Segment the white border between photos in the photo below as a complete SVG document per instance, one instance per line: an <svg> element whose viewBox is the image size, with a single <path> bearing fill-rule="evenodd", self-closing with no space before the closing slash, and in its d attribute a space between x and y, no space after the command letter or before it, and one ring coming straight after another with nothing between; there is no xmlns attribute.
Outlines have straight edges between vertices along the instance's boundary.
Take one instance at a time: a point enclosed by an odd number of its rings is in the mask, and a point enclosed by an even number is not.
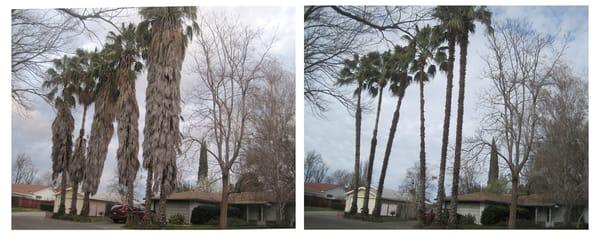
<svg viewBox="0 0 600 238"><path fill-rule="evenodd" d="M3 155L0 166L3 170L0 176L0 195L0 222L1 237L9 237L72 236L89 238L94 237L129 237L133 236L154 237L201 237L205 236L222 237L259 236L263 238L278 237L361 237L370 235L397 237L421 237L428 236L451 237L500 237L515 236L520 237L529 236L562 237L571 236L584 237L599 236L597 220L598 207L594 202L589 202L590 230L580 231L544 230L545 231L501 230L488 231L478 230L380 230L375 231L359 230L304 230L303 207L303 181L304 135L303 60L303 5L325 5L329 4L342 5L442 5L446 4L461 5L572 5L589 5L589 50L589 65L598 64L598 46L590 43L600 40L598 34L598 11L596 1L575 0L571 1L519 1L438 1L426 0L420 1L382 0L378 1L358 0L278 0L221 0L217 1L203 0L98 0L76 1L57 0L51 1L45 0L12 1L4 1L0 15L3 33L1 39L1 65L4 78L1 82L0 99L1 116L0 131L5 131L0 138L0 144ZM163 230L73 230L11 230L10 208L8 199L11 162L11 100L9 92L10 84L9 48L10 22L10 9L17 8L95 7L120 6L130 7L149 6L164 6L168 5L225 6L296 6L295 22L296 36L295 44L296 108L296 229L244 230L184 230L169 231ZM595 79L599 78L598 69L590 66L589 78L590 96L590 117L593 121L598 118L598 100L594 95L599 89ZM593 172L598 169L598 162L593 159L590 162L590 185L589 201L598 201L598 176ZM596 133L600 132L595 122L592 122L590 128L590 145L598 144ZM598 154L598 147L590 146L590 157L595 158Z"/></svg>

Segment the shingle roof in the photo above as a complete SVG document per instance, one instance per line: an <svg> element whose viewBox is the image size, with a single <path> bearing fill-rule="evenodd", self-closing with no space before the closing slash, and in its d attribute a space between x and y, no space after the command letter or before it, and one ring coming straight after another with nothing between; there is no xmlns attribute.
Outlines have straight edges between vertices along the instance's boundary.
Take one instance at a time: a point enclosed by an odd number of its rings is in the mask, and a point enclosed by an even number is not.
<svg viewBox="0 0 600 238"><path fill-rule="evenodd" d="M31 193L36 192L49 187L49 186L42 185L26 184L12 184L12 192L21 193Z"/></svg>
<svg viewBox="0 0 600 238"><path fill-rule="evenodd" d="M276 201L275 197L273 193L265 192L243 192L239 193L230 193L228 197L229 203L234 204L262 204ZM210 193L198 191L183 191L185 192L174 193L168 196L167 200L189 200L212 203L219 203L221 200L221 193ZM294 193L292 192L288 199L289 202L293 202L295 199ZM158 201L159 197L154 197L153 199Z"/></svg>
<svg viewBox="0 0 600 238"><path fill-rule="evenodd" d="M334 184L318 183L305 183L304 186L304 191L307 192L315 192L317 193L330 190L341 186L339 185Z"/></svg>
<svg viewBox="0 0 600 238"><path fill-rule="evenodd" d="M464 202L490 202L504 204L511 204L511 194L498 194L486 192L477 192L468 194L458 195L457 200ZM558 204L557 200L548 194L532 194L530 195L520 195L518 198L518 205L525 206L552 206ZM451 200L451 196L445 198L446 202Z"/></svg>
<svg viewBox="0 0 600 238"><path fill-rule="evenodd" d="M382 199L389 200L399 201L403 202L407 202L411 201L410 197L408 194L393 190L386 189L384 188L382 192ZM377 194L377 190L371 186L370 193L375 194ZM353 193L353 190L350 190L345 193L349 194ZM365 190L365 187L359 187L359 190Z"/></svg>

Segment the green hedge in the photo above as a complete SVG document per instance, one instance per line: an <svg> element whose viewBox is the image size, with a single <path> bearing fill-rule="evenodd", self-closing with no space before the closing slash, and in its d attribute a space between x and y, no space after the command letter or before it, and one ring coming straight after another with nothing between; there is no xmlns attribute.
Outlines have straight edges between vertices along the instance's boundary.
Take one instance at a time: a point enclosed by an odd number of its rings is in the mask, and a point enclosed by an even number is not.
<svg viewBox="0 0 600 238"><path fill-rule="evenodd" d="M54 205L52 204L40 204L40 210L45 211L53 212Z"/></svg>
<svg viewBox="0 0 600 238"><path fill-rule="evenodd" d="M192 212L190 222L193 224L208 224L212 220L218 221L220 210L219 206L211 205L200 205L193 209ZM240 209L236 207L231 207L231 205L228 209L228 218L242 218L242 213Z"/></svg>
<svg viewBox="0 0 600 238"><path fill-rule="evenodd" d="M507 222L509 218L510 210L509 206L505 205L492 205L486 207L482 213L481 220L481 224L486 225L490 225ZM517 209L517 219L531 219L530 215L527 209L519 207Z"/></svg>

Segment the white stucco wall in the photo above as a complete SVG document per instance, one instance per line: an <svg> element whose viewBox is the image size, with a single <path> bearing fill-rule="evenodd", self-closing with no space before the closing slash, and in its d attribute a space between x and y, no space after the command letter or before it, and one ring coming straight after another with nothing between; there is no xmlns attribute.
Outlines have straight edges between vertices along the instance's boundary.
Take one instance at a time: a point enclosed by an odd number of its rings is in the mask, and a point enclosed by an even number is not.
<svg viewBox="0 0 600 238"><path fill-rule="evenodd" d="M461 215L465 216L468 214L473 215L475 218L475 223L477 224L481 224L481 215L483 211L487 205L483 203L459 203L457 206L457 213Z"/></svg>
<svg viewBox="0 0 600 238"><path fill-rule="evenodd" d="M95 200L89 199L89 216L105 216L106 202ZM69 190L66 194L65 205L65 213L70 213L72 194ZM60 198L60 193L55 196L54 203L53 213L57 213L59 209L61 199ZM77 214L80 214L83 206L83 196L79 195L77 201L76 207L77 211Z"/></svg>
<svg viewBox="0 0 600 238"><path fill-rule="evenodd" d="M51 187L50 187L34 192L33 195L33 199L42 200L54 200L54 197L55 193Z"/></svg>
<svg viewBox="0 0 600 238"><path fill-rule="evenodd" d="M394 202L387 201L383 200L381 210L380 216L392 216L392 212L395 216L398 211L398 203ZM358 212L361 213L362 209L364 203L366 191L364 190L359 190L357 200ZM353 193L346 193L345 206L344 212L350 212L351 206L353 199ZM371 191L369 198L368 206L369 210L369 214L372 214L374 209L376 200L375 198L376 194Z"/></svg>

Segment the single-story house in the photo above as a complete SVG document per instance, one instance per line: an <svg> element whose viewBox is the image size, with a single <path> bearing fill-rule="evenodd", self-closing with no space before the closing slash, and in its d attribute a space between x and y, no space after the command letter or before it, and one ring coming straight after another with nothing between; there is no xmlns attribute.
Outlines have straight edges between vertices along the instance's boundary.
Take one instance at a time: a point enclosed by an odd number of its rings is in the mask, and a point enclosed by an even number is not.
<svg viewBox="0 0 600 238"><path fill-rule="evenodd" d="M304 196L305 206L328 207L333 207L338 203L340 207L344 207L345 196L345 190L343 186L334 184L318 183L304 183Z"/></svg>
<svg viewBox="0 0 600 238"><path fill-rule="evenodd" d="M89 216L108 216L110 212L111 207L118 204L122 203L119 195L113 193L103 192L99 192L94 195L91 195L89 201ZM70 212L72 197L73 193L71 187L68 187L66 191L65 208L65 212L68 213ZM76 206L77 214L80 214L83 205L84 195L83 193L78 193ZM60 191L55 193L54 208L54 213L57 213L58 211L61 199L61 195Z"/></svg>
<svg viewBox="0 0 600 238"><path fill-rule="evenodd" d="M11 203L13 207L17 207L34 208L39 209L41 204L53 204L54 196L54 191L52 187L43 185L23 184L12 184Z"/></svg>
<svg viewBox="0 0 600 238"><path fill-rule="evenodd" d="M267 192L243 192L239 193L230 193L228 197L229 201L228 205L237 207L241 210L243 218L249 223L255 223L258 225L265 225L269 223L275 223L277 220L277 205L274 194ZM167 217L178 214L183 215L187 223L191 223L191 215L194 208L203 205L210 205L219 206L221 199L221 193L212 193L197 191L183 191L185 192L174 193L167 197L166 212ZM281 218L291 226L295 225L295 207L294 194L292 192L284 209L284 217ZM159 197L154 197L151 209L156 211L159 203Z"/></svg>
<svg viewBox="0 0 600 238"><path fill-rule="evenodd" d="M54 189L50 186L41 185L27 184L12 184L12 197L20 197L38 200L50 201L54 200Z"/></svg>
<svg viewBox="0 0 600 238"><path fill-rule="evenodd" d="M529 195L520 195L518 198L518 206L528 209L531 214L536 224L543 224L547 227L552 227L555 223L559 223L563 222L566 208L557 202L555 198L547 194L531 194ZM511 194L498 194L486 192L477 192L475 193L458 195L457 200L457 210L458 214L465 215L469 214L475 217L475 223L481 224L481 214L487 206L494 205L511 205ZM445 197L445 206L449 208L451 196ZM584 222L588 223L587 210L587 205L584 211Z"/></svg>
<svg viewBox="0 0 600 238"><path fill-rule="evenodd" d="M382 204L380 216L397 216L406 219L414 219L416 215L415 207L409 195L395 191L384 189L382 192ZM364 202L366 190L365 187L359 187L357 200L358 212L362 212L362 206ZM372 214L375 206L376 197L377 191L373 188L371 188L368 202L369 214ZM350 211L353 198L354 190L351 190L345 193L346 198L345 201L345 213Z"/></svg>

